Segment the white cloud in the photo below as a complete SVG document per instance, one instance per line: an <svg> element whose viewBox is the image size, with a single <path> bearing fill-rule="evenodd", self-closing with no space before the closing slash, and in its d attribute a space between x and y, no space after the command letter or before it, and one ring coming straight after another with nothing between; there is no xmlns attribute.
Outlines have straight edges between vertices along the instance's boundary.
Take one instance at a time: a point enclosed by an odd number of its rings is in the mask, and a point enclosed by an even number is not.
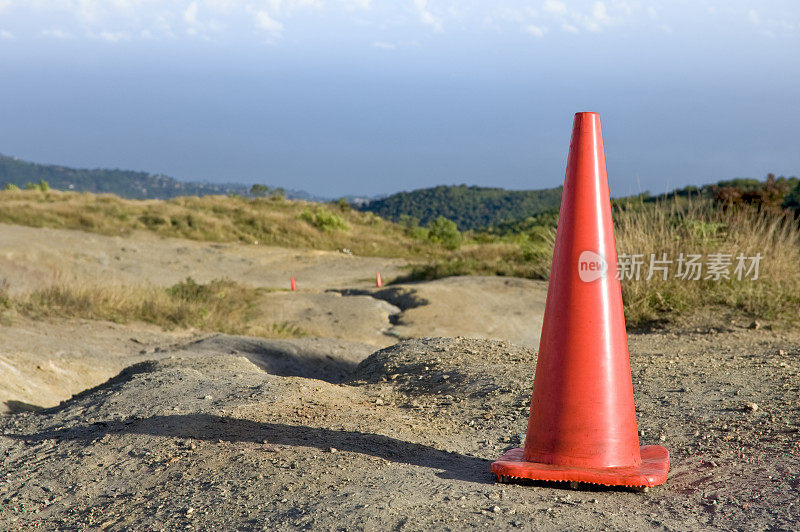
<svg viewBox="0 0 800 532"><path fill-rule="evenodd" d="M266 0L266 10L274 14L283 14L295 11L310 10L319 10L326 9L326 0ZM340 0L346 9L353 9L353 4L360 3L355 0ZM247 9L256 9L252 5L248 5ZM330 0L327 3L330 4Z"/></svg>
<svg viewBox="0 0 800 532"><path fill-rule="evenodd" d="M599 1L594 3L593 8L593 15L595 20L599 23L606 23L610 21L608 14L607 9L604 3Z"/></svg>
<svg viewBox="0 0 800 532"><path fill-rule="evenodd" d="M351 10L359 9L362 10L371 9L371 0L339 0L344 5L346 9Z"/></svg>
<svg viewBox="0 0 800 532"><path fill-rule="evenodd" d="M681 10L665 0L646 2L639 0L496 0L492 2L453 0L406 0L399 2L380 2L373 0L0 0L2 27L8 28L17 39L36 35L52 38L80 37L97 39L103 31L110 34L107 39L176 39L192 35L220 39L245 37L259 39L247 31L256 29L263 35L278 36L292 27L299 38L325 28L323 34L349 33L367 45L374 43L395 44L401 40L419 38L420 31L453 28L474 33L477 39L482 32L524 32L536 38L546 38L557 32L580 33L599 32L613 28L623 31L628 28L657 32L663 31L662 25L667 24L678 34L688 23L705 25L710 31L719 26L742 28L755 25L760 33L771 32L777 37L795 36L800 28L800 12L767 3L751 3L744 8L717 0L702 3L695 10Z"/></svg>
<svg viewBox="0 0 800 532"><path fill-rule="evenodd" d="M174 38L175 34L173 33L172 28L167 18L163 15L159 15L155 17L152 25L152 29L145 30L150 34L154 31L157 35L162 35L169 38Z"/></svg>
<svg viewBox="0 0 800 532"><path fill-rule="evenodd" d="M395 50L399 48L408 47L414 47L419 46L419 41L401 41L395 42L375 41L371 43L371 47L377 48L383 50Z"/></svg>
<svg viewBox="0 0 800 532"><path fill-rule="evenodd" d="M237 4L235 0L203 0L204 7L206 7L210 10L219 13L227 13L231 11L235 8Z"/></svg>
<svg viewBox="0 0 800 532"><path fill-rule="evenodd" d="M130 34L123 32L116 32L102 31L96 36L100 39L109 42L113 43L130 40L131 38Z"/></svg>
<svg viewBox="0 0 800 532"><path fill-rule="evenodd" d="M566 32L574 34L578 34L580 33L579 29L575 26L571 24L567 23L565 23L561 25L561 29Z"/></svg>
<svg viewBox="0 0 800 532"><path fill-rule="evenodd" d="M547 30L547 28L542 27L532 24L528 24L523 28L525 32L529 33L535 37L540 38L544 37Z"/></svg>
<svg viewBox="0 0 800 532"><path fill-rule="evenodd" d="M58 29L52 29L46 30L41 31L41 35L48 38L61 39L69 39L73 37L71 33Z"/></svg>
<svg viewBox="0 0 800 532"><path fill-rule="evenodd" d="M442 26L441 21L430 12L427 7L427 0L414 0L414 4L418 12L421 21L425 24L431 27L437 31L442 31Z"/></svg>
<svg viewBox="0 0 800 532"><path fill-rule="evenodd" d="M566 14L567 10L566 4L558 0L546 0L543 7L544 11L553 14L557 14L561 15Z"/></svg>
<svg viewBox="0 0 800 532"><path fill-rule="evenodd" d="M324 8L324 2L321 0L291 0L289 3L290 8L295 9L311 9L318 10Z"/></svg>
<svg viewBox="0 0 800 532"><path fill-rule="evenodd" d="M274 35L280 35L283 30L283 24L273 19L268 12L262 10L255 13L255 21L256 27Z"/></svg>
<svg viewBox="0 0 800 532"><path fill-rule="evenodd" d="M183 19L188 25L192 26L196 26L200 25L198 17L199 7L197 2L191 2L188 6L183 12Z"/></svg>
<svg viewBox="0 0 800 532"><path fill-rule="evenodd" d="M8 39L12 39L16 36L12 33L7 30L0 30L0 38L8 40Z"/></svg>

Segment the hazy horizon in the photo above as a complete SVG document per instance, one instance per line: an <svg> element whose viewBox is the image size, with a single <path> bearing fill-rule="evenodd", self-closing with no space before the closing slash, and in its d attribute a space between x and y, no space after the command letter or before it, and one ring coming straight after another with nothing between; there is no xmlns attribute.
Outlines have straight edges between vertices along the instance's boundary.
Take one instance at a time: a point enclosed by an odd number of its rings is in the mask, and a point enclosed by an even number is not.
<svg viewBox="0 0 800 532"><path fill-rule="evenodd" d="M154 2L149 0L24 2L0 1L0 58L2 62L0 152L33 162L87 168L120 168L167 175L186 181L261 183L305 191L319 197L372 196L444 184L462 184L521 189L549 188L562 184L573 113L587 110L600 112L610 181L614 195L669 189L739 177L800 174L800 54L800 8L787 0L750 4L743 2L609 2L501 1L486 7L477 2L411 1L394 4L368 0L235 2L227 0Z"/></svg>

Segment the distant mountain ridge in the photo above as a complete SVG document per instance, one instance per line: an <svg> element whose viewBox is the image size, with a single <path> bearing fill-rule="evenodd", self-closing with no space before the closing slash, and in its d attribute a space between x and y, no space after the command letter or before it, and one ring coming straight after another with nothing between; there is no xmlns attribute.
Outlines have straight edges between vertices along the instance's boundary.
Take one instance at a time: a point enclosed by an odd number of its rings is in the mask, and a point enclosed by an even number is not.
<svg viewBox="0 0 800 532"><path fill-rule="evenodd" d="M459 185L455 186L441 186L398 193L382 198L369 201L359 207L362 210L370 211L382 217L401 222L401 217L407 216L426 226L441 215L455 222L461 230L489 228L500 223L523 218L558 208L560 204L562 187L536 190L510 190L499 188Z"/></svg>
<svg viewBox="0 0 800 532"><path fill-rule="evenodd" d="M168 199L181 196L228 195L234 194L247 195L251 185L233 183L225 184L180 181L166 175L119 169L80 169L57 165L40 164L21 160L15 157L0 155L0 187L10 183L23 188L29 182L37 183L41 180L47 181L53 189L64 190L85 191L95 193L109 193L131 199ZM311 195L301 191L287 190L287 196L300 199L314 199Z"/></svg>

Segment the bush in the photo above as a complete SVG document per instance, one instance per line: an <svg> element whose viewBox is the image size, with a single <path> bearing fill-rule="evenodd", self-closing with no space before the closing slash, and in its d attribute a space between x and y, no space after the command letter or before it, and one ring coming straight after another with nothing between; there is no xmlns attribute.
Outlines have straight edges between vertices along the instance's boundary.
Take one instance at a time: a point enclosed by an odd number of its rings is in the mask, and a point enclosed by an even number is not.
<svg viewBox="0 0 800 532"><path fill-rule="evenodd" d="M754 206L760 210L765 210L778 213L783 205L784 207L789 196L799 183L796 178L777 177L773 174L768 174L767 178L763 183L753 179L738 179L721 182L717 185L712 186L711 189L714 200L724 208L747 206Z"/></svg>
<svg viewBox="0 0 800 532"><path fill-rule="evenodd" d="M48 182L41 179L39 183L28 182L25 186L25 190L37 191L46 192L50 191L50 186ZM6 190L14 190L14 188L10 188L9 185L6 185Z"/></svg>
<svg viewBox="0 0 800 532"><path fill-rule="evenodd" d="M308 208L304 209L298 217L317 228L324 231L342 230L346 231L350 229L344 219L321 206L317 206L314 211Z"/></svg>
<svg viewBox="0 0 800 532"><path fill-rule="evenodd" d="M782 207L793 210L796 216L800 216L800 182L798 182L794 188L787 195L784 200Z"/></svg>
<svg viewBox="0 0 800 532"><path fill-rule="evenodd" d="M170 297L179 301L205 303L210 301L214 298L223 299L226 295L226 290L231 288L236 284L231 281L223 279L213 280L206 285L198 284L192 277L188 277L184 280L166 289Z"/></svg>
<svg viewBox="0 0 800 532"><path fill-rule="evenodd" d="M264 197L268 195L270 191L270 187L262 184L254 184L250 190L250 195L256 197Z"/></svg>
<svg viewBox="0 0 800 532"><path fill-rule="evenodd" d="M440 243L448 249L453 250L458 249L462 242L462 236L457 227L456 223L442 216L438 216L431 224L428 230L428 237L430 241Z"/></svg>
<svg viewBox="0 0 800 532"><path fill-rule="evenodd" d="M4 188L4 190L9 191L19 191L20 189L18 186L12 183L7 183Z"/></svg>
<svg viewBox="0 0 800 532"><path fill-rule="evenodd" d="M348 212L351 210L351 206L349 202L344 198L340 198L335 202L339 209L343 212Z"/></svg>

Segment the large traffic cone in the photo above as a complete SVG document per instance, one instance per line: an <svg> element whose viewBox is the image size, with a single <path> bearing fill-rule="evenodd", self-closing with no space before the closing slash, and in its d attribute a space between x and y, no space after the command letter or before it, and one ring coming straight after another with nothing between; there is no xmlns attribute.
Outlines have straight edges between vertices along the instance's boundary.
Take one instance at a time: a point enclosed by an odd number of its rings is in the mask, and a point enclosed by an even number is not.
<svg viewBox="0 0 800 532"><path fill-rule="evenodd" d="M297 291L297 285L294 277L292 275L290 282L292 292L293 291Z"/></svg>
<svg viewBox="0 0 800 532"><path fill-rule="evenodd" d="M376 287L381 288L382 286L382 278L380 272L377 272L376 277Z"/></svg>
<svg viewBox="0 0 800 532"><path fill-rule="evenodd" d="M490 466L501 482L523 478L532 480L581 482L620 486L647 487L664 484L669 466L669 452L661 446L639 446L628 349L620 285L617 275L617 260L599 116L595 113L586 112L575 115L534 382L525 448L512 449Z"/></svg>

